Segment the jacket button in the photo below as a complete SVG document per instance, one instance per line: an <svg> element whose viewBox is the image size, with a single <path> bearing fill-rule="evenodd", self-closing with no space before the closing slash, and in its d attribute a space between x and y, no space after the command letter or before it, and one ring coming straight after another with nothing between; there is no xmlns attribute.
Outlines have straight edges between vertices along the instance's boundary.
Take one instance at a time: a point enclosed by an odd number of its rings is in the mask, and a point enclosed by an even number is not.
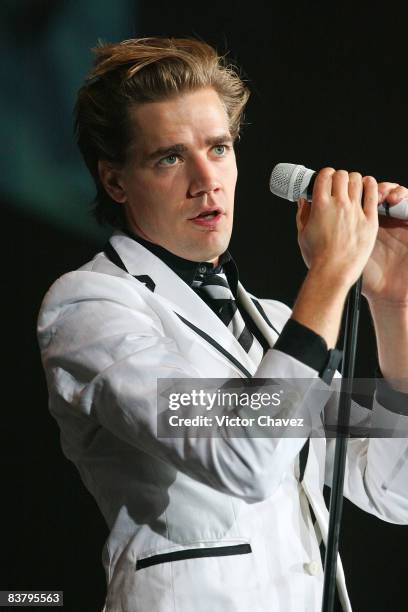
<svg viewBox="0 0 408 612"><path fill-rule="evenodd" d="M313 576L315 576L319 574L320 570L320 563L314 560L310 561L312 562L306 563L304 564L304 568L306 572Z"/></svg>

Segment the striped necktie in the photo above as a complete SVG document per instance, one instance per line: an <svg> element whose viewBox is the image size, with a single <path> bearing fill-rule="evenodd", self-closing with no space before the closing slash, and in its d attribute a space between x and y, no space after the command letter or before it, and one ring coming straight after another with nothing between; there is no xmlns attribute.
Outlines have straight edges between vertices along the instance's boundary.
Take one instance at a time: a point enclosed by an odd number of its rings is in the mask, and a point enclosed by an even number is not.
<svg viewBox="0 0 408 612"><path fill-rule="evenodd" d="M250 359L257 368L263 356L263 349L261 344L248 328L239 310L233 294L229 286L225 273L221 270L216 272L208 271L203 279L194 280L192 286L199 295L210 297L213 302L216 306L216 313L223 322L233 334L247 354Z"/></svg>

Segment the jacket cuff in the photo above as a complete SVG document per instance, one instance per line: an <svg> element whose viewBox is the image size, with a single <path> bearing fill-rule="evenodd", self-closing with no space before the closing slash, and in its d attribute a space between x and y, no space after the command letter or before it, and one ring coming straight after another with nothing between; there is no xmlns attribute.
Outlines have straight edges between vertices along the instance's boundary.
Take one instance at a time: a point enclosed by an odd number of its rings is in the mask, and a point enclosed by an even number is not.
<svg viewBox="0 0 408 612"><path fill-rule="evenodd" d="M312 330L293 319L289 319L285 325L279 337L274 346L274 348L291 356L308 366L317 371L325 383L330 384L339 363L342 357L342 353L336 349L328 350L326 340Z"/></svg>

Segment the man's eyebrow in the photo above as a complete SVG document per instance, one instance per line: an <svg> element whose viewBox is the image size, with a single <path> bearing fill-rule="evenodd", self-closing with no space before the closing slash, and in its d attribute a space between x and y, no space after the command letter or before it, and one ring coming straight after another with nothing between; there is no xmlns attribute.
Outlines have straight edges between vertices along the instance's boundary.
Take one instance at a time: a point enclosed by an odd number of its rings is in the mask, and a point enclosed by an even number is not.
<svg viewBox="0 0 408 612"><path fill-rule="evenodd" d="M225 133L218 136L211 137L207 138L205 142L209 146L213 146L221 144L230 143L232 143L233 140L231 134L227 133Z"/></svg>
<svg viewBox="0 0 408 612"><path fill-rule="evenodd" d="M175 144L158 148L152 152L147 154L144 159L146 162L161 158L174 153L181 153L185 152L189 149L185 144L181 143L177 143ZM210 137L205 140L205 144L208 146L214 146L220 144L228 143L232 143L232 136L228 133L217 136Z"/></svg>
<svg viewBox="0 0 408 612"><path fill-rule="evenodd" d="M155 159L169 155L173 153L181 153L187 151L187 147L182 143L178 143L168 146L164 147L160 147L151 153L147 154L145 157L145 161L151 161Z"/></svg>

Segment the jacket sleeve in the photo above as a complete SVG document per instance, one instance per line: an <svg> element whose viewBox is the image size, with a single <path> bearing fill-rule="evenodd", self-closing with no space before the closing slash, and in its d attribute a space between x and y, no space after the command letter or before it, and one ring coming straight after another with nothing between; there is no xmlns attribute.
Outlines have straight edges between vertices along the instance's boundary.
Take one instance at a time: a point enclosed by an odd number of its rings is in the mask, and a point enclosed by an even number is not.
<svg viewBox="0 0 408 612"><path fill-rule="evenodd" d="M305 437L285 439L260 437L256 438L243 428L238 437L226 427L219 429L216 437L193 437L193 430L186 428L184 437L157 437L157 378L202 378L199 366L180 352L174 338L166 336L160 319L147 303L142 291L135 290L128 280L87 271L78 271L66 275L57 281L45 298L38 320L38 336L50 397L50 410L60 425L66 455L76 463L87 444L92 444L92 434L77 443L76 437L81 428L105 428L125 443L170 463L188 475L212 487L251 502L265 499L273 493L288 469L293 469L294 462L305 441ZM293 416L309 416L311 427L314 415L320 415L328 394L322 393L317 404L313 391L314 384L319 381L317 372L288 355L272 349L266 354L256 375L260 377L290 377L302 379L302 384L294 382L290 402L285 408Z"/></svg>
<svg viewBox="0 0 408 612"><path fill-rule="evenodd" d="M372 409L366 409L352 401L351 422L368 432L365 438L351 438L348 442L344 489L345 496L362 509L390 523L408 524L408 416L398 414L388 409L379 402L376 392L374 396ZM335 440L331 439L327 444L326 467L326 484L331 485L333 472ZM331 406L329 411L337 410L333 396L327 406Z"/></svg>

